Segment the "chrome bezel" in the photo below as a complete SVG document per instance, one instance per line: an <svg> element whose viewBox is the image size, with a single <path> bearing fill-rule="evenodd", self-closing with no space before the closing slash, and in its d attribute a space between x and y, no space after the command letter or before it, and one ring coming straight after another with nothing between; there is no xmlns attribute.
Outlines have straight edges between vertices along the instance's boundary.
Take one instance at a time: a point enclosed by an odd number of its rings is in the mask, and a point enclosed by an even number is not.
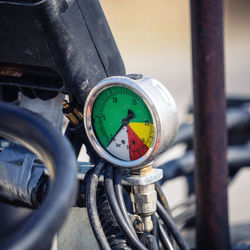
<svg viewBox="0 0 250 250"><path fill-rule="evenodd" d="M139 168L150 164L158 152L160 139L160 135L161 125L159 117L158 112L153 102L148 94L137 84L136 85L136 80L131 79L127 77L110 77L105 79L100 82L93 88L88 97L85 104L84 111L84 125L89 139L92 145L96 151L100 156L116 166L128 168ZM96 99L99 94L106 89L115 86L120 86L128 88L135 92L135 93L141 97L147 106L151 114L153 120L154 128L154 136L153 141L149 149L145 155L138 159L133 161L126 161L119 159L115 157L105 150L96 137L94 131L92 124L92 118L91 120L93 106Z"/></svg>

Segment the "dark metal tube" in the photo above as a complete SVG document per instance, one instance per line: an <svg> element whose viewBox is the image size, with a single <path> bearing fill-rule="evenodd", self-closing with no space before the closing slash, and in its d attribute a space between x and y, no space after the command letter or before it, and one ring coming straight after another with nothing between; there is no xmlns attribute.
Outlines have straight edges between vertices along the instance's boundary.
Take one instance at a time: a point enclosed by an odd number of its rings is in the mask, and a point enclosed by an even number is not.
<svg viewBox="0 0 250 250"><path fill-rule="evenodd" d="M228 224L227 191L227 184L228 172L226 160L226 150L227 142L225 112L226 104L225 98L224 79L223 46L223 0L191 0L192 49L193 57L193 80L194 102L195 124L196 175L197 215L197 249L222 250L230 249L229 231Z"/></svg>

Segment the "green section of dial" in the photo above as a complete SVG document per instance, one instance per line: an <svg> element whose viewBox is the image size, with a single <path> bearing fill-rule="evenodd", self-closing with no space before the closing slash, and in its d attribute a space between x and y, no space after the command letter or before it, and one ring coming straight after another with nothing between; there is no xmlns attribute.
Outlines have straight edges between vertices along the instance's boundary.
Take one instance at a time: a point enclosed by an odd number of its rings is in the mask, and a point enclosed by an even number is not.
<svg viewBox="0 0 250 250"><path fill-rule="evenodd" d="M99 94L94 103L92 113L92 122L96 136L100 143L106 148L112 139L120 129L122 125L122 120L128 116L128 110L133 112L135 117L130 120L132 122L149 123L153 123L151 114L148 108L140 96L139 97L136 93L129 89L124 87L111 87L106 89Z"/></svg>

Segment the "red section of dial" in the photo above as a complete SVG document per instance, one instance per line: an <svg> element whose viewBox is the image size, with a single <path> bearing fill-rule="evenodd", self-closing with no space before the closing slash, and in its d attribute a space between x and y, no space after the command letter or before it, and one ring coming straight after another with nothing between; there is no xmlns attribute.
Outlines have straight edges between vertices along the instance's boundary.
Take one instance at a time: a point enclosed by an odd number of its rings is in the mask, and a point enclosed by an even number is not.
<svg viewBox="0 0 250 250"><path fill-rule="evenodd" d="M143 156L148 151L148 147L144 144L134 131L128 126L127 125L128 137L129 147L130 159L132 160L136 160Z"/></svg>

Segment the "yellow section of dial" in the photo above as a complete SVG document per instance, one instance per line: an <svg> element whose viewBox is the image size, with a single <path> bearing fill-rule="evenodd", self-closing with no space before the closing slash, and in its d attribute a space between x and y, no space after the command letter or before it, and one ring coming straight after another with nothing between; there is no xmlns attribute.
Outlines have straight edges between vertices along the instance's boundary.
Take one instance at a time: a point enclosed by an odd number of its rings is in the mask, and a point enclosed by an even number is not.
<svg viewBox="0 0 250 250"><path fill-rule="evenodd" d="M152 123L146 123L130 122L129 125L132 129L147 147L150 148L151 145L153 141L154 133L154 127Z"/></svg>

